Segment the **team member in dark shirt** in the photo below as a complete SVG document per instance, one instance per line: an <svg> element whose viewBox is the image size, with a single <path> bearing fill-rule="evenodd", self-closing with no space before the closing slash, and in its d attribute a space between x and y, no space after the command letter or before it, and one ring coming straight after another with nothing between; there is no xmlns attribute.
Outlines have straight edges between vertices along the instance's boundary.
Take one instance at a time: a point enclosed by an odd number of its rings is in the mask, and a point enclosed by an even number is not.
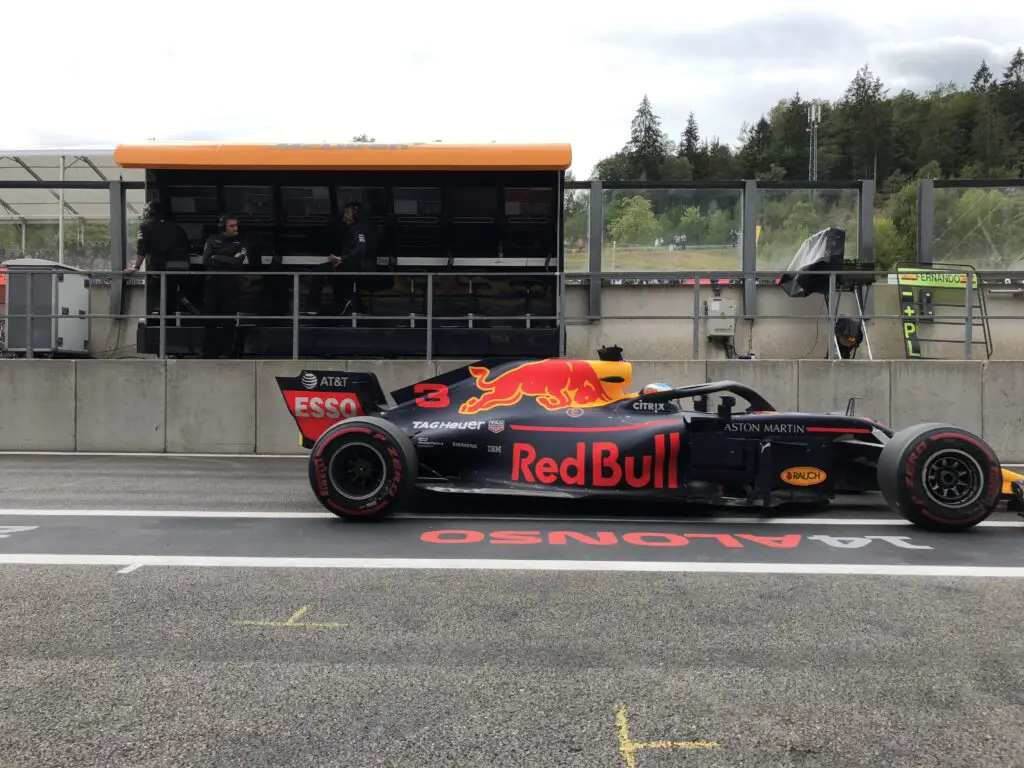
<svg viewBox="0 0 1024 768"><path fill-rule="evenodd" d="M371 273L376 271L376 248L372 228L365 226L360 219L360 207L358 203L350 202L345 204L342 214L343 228L332 227L329 231L327 243L328 261L318 265L318 271L327 271L333 273ZM330 283L332 290L332 302L325 312L330 315L341 315L350 309L361 312L362 307L356 292L356 275L331 274L314 277L310 291L310 303L319 310L323 286Z"/></svg>
<svg viewBox="0 0 1024 768"><path fill-rule="evenodd" d="M123 275L131 275L137 272L144 262L148 272L164 272L169 261L187 261L191 244L184 229L161 212L158 202L150 202L145 205L137 236L135 264L123 270ZM167 305L164 309L165 314L173 314L181 304L190 311L195 310L182 293L177 280L172 279L168 281ZM146 313L159 313L160 289L160 276L146 275Z"/></svg>
<svg viewBox="0 0 1024 768"><path fill-rule="evenodd" d="M236 356L236 339L233 329L235 321L231 316L237 311L240 282L234 274L221 275L210 275L206 277L204 309L202 314L221 316L206 318L203 351L203 357L223 357ZM242 272L248 252L239 233L238 218L225 214L219 221L219 232L210 236L206 241L203 253L203 263L205 271L222 272Z"/></svg>

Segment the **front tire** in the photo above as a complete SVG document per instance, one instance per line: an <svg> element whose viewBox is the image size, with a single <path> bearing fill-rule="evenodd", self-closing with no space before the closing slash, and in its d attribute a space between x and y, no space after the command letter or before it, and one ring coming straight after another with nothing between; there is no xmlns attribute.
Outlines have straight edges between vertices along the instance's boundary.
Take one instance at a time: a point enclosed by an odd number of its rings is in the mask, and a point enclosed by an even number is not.
<svg viewBox="0 0 1024 768"><path fill-rule="evenodd" d="M889 506L917 526L927 530L950 532L970 529L990 516L999 502L1002 486L1002 476L1000 464L993 450L984 440L965 430L947 424L920 424L897 432L881 452L877 469L879 489Z"/></svg>
<svg viewBox="0 0 1024 768"><path fill-rule="evenodd" d="M414 488L418 472L418 458L414 447L407 435L388 421L377 417L355 417L335 424L320 436L311 450L308 468L310 485L321 504L332 513L344 519L375 520L389 515L406 504Z"/></svg>

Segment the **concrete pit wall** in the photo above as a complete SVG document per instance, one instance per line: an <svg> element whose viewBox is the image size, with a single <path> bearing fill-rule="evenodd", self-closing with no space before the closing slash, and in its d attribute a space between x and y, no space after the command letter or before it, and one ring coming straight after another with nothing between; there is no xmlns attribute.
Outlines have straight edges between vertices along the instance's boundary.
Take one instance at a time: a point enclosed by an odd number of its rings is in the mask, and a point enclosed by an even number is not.
<svg viewBox="0 0 1024 768"><path fill-rule="evenodd" d="M454 368L467 361L383 361L7 360L0 363L0 451L27 451L265 454L303 454L296 431L273 377L298 374L303 368L325 371L364 370L378 374L385 392ZM1024 377L1024 361L923 361L727 360L693 361L641 360L634 363L634 388L649 382L666 382L677 385L730 378L755 387L779 409L815 411L843 410L852 395L860 398L856 411L898 428L924 421L947 421L980 434L991 443L1005 463L1024 462L1024 414L1017 401Z"/></svg>

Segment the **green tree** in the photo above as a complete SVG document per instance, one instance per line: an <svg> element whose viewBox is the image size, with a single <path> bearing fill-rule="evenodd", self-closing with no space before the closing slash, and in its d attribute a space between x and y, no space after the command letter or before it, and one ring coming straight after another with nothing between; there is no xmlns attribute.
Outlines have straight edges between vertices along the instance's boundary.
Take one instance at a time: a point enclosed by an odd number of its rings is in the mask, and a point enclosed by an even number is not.
<svg viewBox="0 0 1024 768"><path fill-rule="evenodd" d="M987 64L987 62L983 59L980 66L973 76L971 86L971 91L976 94L986 93L993 84L994 80L992 73Z"/></svg>
<svg viewBox="0 0 1024 768"><path fill-rule="evenodd" d="M771 126L767 118L762 117L751 126L745 126L745 130L741 136L742 146L739 152L739 165L744 178L756 178L760 173L768 170L772 165L771 144Z"/></svg>
<svg viewBox="0 0 1024 768"><path fill-rule="evenodd" d="M563 237L567 243L573 244L582 238L585 242L588 236L589 212L589 192L584 190L565 189L564 194ZM572 182L576 180L572 172L566 172L566 182Z"/></svg>
<svg viewBox="0 0 1024 768"><path fill-rule="evenodd" d="M1005 62L980 61L959 78L970 83L964 88L943 82L922 93L903 90L891 94L882 80L865 65L853 73L845 92L832 101L819 101L821 116L817 156L819 181L848 181L869 178L876 179L876 255L881 265L915 257L917 184L920 179L1018 179L1024 177L1024 47ZM668 131L679 138L675 147L666 137L653 106L645 96L634 120L629 142L597 163L594 174L605 181L745 179L800 181L808 176L807 101L798 93L765 108L760 117L744 124L734 146L700 134L698 118L690 111L683 125ZM741 222L738 197L718 201L710 190L670 191L644 191L646 205L639 208L635 191L608 191L605 200L605 236L639 239L686 233L690 242L722 243ZM945 249L967 263L1007 264L1024 255L1024 214L1017 206L1024 196L1019 190L988 188L984 195L939 188L935 198L936 237L943 225ZM848 191L761 191L756 213L762 229L757 258L788 263L794 250L811 232L830 225L847 227L848 250L856 236L856 196ZM641 210L651 213L656 223L633 226Z"/></svg>
<svg viewBox="0 0 1024 768"><path fill-rule="evenodd" d="M657 228L657 218L652 208L651 201L643 196L635 195L622 201L620 210L609 225L610 234L615 241L626 244L649 244L655 236Z"/></svg>
<svg viewBox="0 0 1024 768"><path fill-rule="evenodd" d="M680 156L685 157L693 170L694 178L700 179L707 178L706 148L701 143L699 128L694 112L691 111L688 116L687 124L682 134L679 149Z"/></svg>
<svg viewBox="0 0 1024 768"><path fill-rule="evenodd" d="M643 180L660 180L660 171L665 159L667 138L661 129L661 120L653 111L648 98L645 94L632 122L630 139L626 151L634 175Z"/></svg>

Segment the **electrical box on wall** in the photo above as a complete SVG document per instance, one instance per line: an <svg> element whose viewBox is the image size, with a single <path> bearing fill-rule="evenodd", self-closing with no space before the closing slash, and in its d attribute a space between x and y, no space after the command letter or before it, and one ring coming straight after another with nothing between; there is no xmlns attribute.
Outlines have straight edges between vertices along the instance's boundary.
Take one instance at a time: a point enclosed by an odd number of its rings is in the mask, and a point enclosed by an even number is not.
<svg viewBox="0 0 1024 768"><path fill-rule="evenodd" d="M735 336L736 320L736 303L720 297L716 297L704 302L704 309L706 333L708 339L730 339Z"/></svg>

